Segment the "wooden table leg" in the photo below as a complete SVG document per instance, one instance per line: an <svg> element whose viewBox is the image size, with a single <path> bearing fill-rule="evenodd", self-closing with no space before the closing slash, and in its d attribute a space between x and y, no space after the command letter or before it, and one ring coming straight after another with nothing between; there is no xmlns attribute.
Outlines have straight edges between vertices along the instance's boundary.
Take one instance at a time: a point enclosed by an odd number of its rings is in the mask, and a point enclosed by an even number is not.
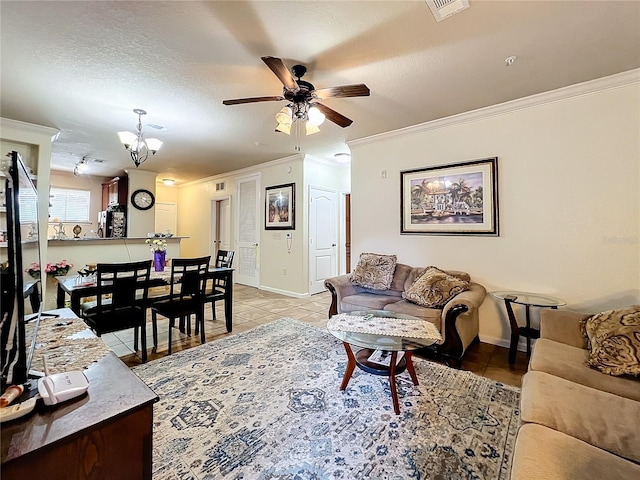
<svg viewBox="0 0 640 480"><path fill-rule="evenodd" d="M400 412L399 405L397 389L397 385L395 376L397 356L397 351L391 352L391 357L389 369L389 381L395 414L399 415Z"/></svg>
<svg viewBox="0 0 640 480"><path fill-rule="evenodd" d="M59 282L58 281L57 289L56 304L57 308L62 308L64 307L65 299L65 293L61 286Z"/></svg>
<svg viewBox="0 0 640 480"><path fill-rule="evenodd" d="M419 385L418 381L412 360L412 352L408 351L405 354L406 364L406 368L409 373L414 385L416 386Z"/></svg>
<svg viewBox="0 0 640 480"><path fill-rule="evenodd" d="M517 321L511 305L511 301L505 298L505 306L508 316L510 322L511 332L511 338L509 352L509 364L513 364L515 361L517 349L520 333L520 329L517 323Z"/></svg>
<svg viewBox="0 0 640 480"><path fill-rule="evenodd" d="M356 360L350 345L346 342L343 342L344 347L348 358L348 361L342 383L340 388L341 392L345 390L351 377L356 366Z"/></svg>
<svg viewBox="0 0 640 480"><path fill-rule="evenodd" d="M233 295L232 272L229 272L225 281L226 288L225 291L224 305L226 328L227 332L232 332L232 313Z"/></svg>

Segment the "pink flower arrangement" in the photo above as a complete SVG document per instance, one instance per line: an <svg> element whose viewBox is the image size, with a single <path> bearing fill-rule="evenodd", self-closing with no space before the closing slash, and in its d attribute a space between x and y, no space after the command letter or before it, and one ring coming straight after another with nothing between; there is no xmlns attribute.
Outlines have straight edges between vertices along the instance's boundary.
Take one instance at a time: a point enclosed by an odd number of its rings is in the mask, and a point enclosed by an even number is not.
<svg viewBox="0 0 640 480"><path fill-rule="evenodd" d="M74 266L72 263L68 263L65 259L55 264L47 263L45 270L46 274L50 276L62 276L67 274L70 268Z"/></svg>
<svg viewBox="0 0 640 480"><path fill-rule="evenodd" d="M33 278L40 278L41 272L39 263L35 262L32 262L28 268L24 270Z"/></svg>

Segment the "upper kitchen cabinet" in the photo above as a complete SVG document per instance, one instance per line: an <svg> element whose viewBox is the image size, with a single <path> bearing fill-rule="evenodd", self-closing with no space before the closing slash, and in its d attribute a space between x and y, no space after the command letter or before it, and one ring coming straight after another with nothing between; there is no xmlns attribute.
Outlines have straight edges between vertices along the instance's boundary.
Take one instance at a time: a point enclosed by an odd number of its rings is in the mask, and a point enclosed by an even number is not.
<svg viewBox="0 0 640 480"><path fill-rule="evenodd" d="M125 177L116 177L102 184L102 210L106 210L109 206L118 205L126 206L128 198L128 179Z"/></svg>

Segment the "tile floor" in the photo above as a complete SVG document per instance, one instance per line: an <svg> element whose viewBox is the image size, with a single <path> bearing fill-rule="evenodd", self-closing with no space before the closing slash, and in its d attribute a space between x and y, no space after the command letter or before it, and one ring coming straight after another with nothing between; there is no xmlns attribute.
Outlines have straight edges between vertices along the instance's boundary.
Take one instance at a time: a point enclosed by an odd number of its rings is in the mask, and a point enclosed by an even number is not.
<svg viewBox="0 0 640 480"><path fill-rule="evenodd" d="M233 330L231 334L226 333L224 322L223 302L216 302L216 312L217 320L213 320L211 306L207 306L205 312L205 330L207 342L248 330L262 324L284 317L289 317L320 327L326 326L328 310L331 298L327 291L308 298L300 299L241 285L234 285ZM465 355L462 368L482 376L511 385L520 387L522 375L526 372L528 360L524 352L518 352L515 364L511 366L508 362L508 349L484 343L479 343L471 345ZM133 329L110 334L106 334L102 337L106 344L129 366L141 364L140 352L133 352ZM151 324L147 326L148 361L167 356L168 328L168 320L159 316L158 327L159 344L157 353L152 352ZM172 352L194 347L200 344L199 335L188 336L175 329L172 335Z"/></svg>

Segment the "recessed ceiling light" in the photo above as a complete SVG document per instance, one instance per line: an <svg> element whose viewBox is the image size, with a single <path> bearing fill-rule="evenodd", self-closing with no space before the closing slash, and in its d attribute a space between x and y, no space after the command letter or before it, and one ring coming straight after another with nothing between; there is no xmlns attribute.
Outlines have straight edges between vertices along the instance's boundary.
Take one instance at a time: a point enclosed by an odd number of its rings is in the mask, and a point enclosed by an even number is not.
<svg viewBox="0 0 640 480"><path fill-rule="evenodd" d="M350 161L351 157L350 153L346 153L342 152L343 153L338 153L334 154L334 159L339 163L347 163Z"/></svg>
<svg viewBox="0 0 640 480"><path fill-rule="evenodd" d="M163 179L162 180L162 181L165 185L170 186L174 184L175 182L175 180L167 178Z"/></svg>

